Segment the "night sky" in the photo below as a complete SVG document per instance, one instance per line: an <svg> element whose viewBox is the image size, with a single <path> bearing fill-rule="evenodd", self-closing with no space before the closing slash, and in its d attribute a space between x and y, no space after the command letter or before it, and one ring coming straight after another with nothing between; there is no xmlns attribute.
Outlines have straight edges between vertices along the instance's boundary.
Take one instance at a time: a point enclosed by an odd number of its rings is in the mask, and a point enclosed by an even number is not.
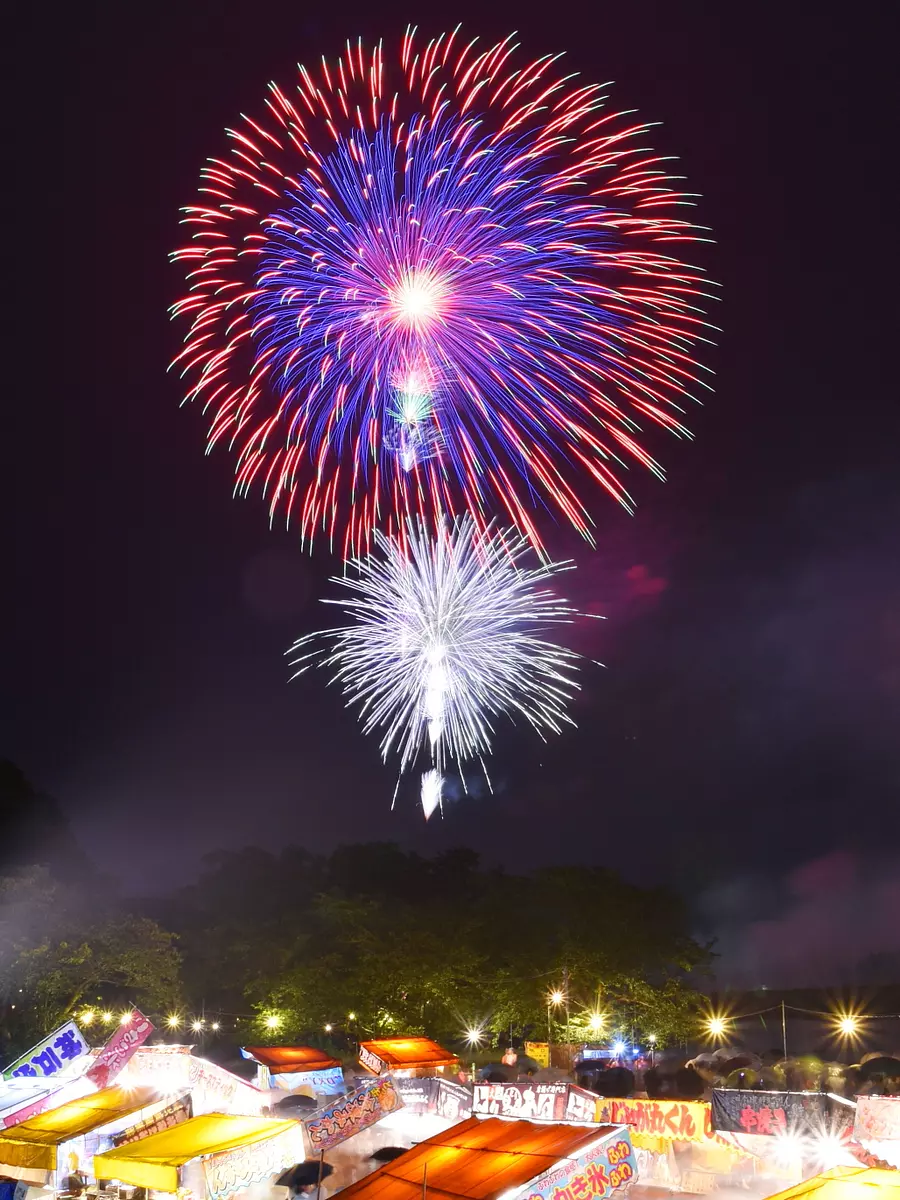
<svg viewBox="0 0 900 1200"><path fill-rule="evenodd" d="M19 108L26 135L8 237L30 256L14 290L22 331L12 358L13 435L3 448L13 506L1 750L62 803L82 843L140 894L190 880L203 853L221 846L294 842L325 851L341 841L394 840L426 852L465 843L513 869L573 860L617 866L634 879L682 886L712 923L744 922L728 949L738 959L759 934L749 919L821 912L820 895L847 894L843 913L881 910L900 862L900 407L889 349L897 334L889 248L895 243L888 5L682 3L411 6L142 1L83 6L22 37L28 78ZM317 602L339 562L324 552L303 558L292 534L269 530L261 499L233 500L228 454L203 455L205 428L200 411L179 410L179 382L164 371L181 338L165 312L183 286L166 253L180 243L177 208L192 201L202 159L222 150L224 125L259 109L267 80L291 83L295 63L334 54L347 36L397 36L410 18L431 34L456 23L493 41L515 28L533 57L562 48L587 79L614 80L613 103L664 123L653 140L660 151L677 155L717 241L701 258L722 289L716 396L689 416L695 443L654 442L670 480L630 472L639 515L630 518L597 490L598 547L595 553L560 526L550 539L553 552L578 559L570 598L609 619L575 630L576 646L607 665L587 670L573 730L546 747L515 729L502 732L492 764L495 794L478 785L425 827L412 781L389 812L394 777L321 674L289 685L285 650L329 615ZM866 951L900 948L888 920Z"/></svg>

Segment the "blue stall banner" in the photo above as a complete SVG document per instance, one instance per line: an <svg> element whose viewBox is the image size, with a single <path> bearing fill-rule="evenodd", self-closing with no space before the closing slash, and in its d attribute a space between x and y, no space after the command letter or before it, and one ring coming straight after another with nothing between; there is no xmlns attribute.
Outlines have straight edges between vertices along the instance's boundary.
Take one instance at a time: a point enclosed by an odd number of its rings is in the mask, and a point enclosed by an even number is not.
<svg viewBox="0 0 900 1200"><path fill-rule="evenodd" d="M288 1091L293 1091L302 1087L310 1088L314 1094L324 1096L340 1094L346 1090L342 1067L337 1067L305 1072L296 1072L276 1074L272 1073L271 1078L276 1086Z"/></svg>
<svg viewBox="0 0 900 1200"><path fill-rule="evenodd" d="M89 1053L89 1048L76 1024L71 1020L58 1028L44 1040L3 1071L3 1078L26 1077L48 1078L57 1075L72 1061Z"/></svg>

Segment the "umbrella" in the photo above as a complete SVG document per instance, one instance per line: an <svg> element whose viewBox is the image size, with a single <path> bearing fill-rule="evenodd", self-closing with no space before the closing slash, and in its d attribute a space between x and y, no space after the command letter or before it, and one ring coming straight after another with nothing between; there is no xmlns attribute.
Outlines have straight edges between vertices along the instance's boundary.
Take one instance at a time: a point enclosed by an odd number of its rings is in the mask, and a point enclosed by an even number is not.
<svg viewBox="0 0 900 1200"><path fill-rule="evenodd" d="M900 1060L890 1056L880 1056L870 1058L863 1062L858 1069L861 1075L866 1078L876 1075L891 1077L900 1077Z"/></svg>
<svg viewBox="0 0 900 1200"><path fill-rule="evenodd" d="M291 1110L314 1110L319 1106L319 1102L313 1097L297 1094L299 1095L288 1095L274 1104L273 1109L281 1113L285 1113Z"/></svg>
<svg viewBox="0 0 900 1200"><path fill-rule="evenodd" d="M392 1146L385 1146L377 1150L369 1156L371 1159L382 1162L389 1162L393 1161L407 1153L407 1148Z"/></svg>
<svg viewBox="0 0 900 1200"><path fill-rule="evenodd" d="M488 1082L507 1082L512 1078L515 1068L510 1068L500 1063L490 1063L480 1068L478 1073L481 1079Z"/></svg>
<svg viewBox="0 0 900 1200"><path fill-rule="evenodd" d="M291 1167L284 1171L275 1181L275 1186L283 1186L291 1188L313 1187L318 1184L320 1177L324 1180L333 1172L334 1167L326 1163L315 1160L310 1160Z"/></svg>

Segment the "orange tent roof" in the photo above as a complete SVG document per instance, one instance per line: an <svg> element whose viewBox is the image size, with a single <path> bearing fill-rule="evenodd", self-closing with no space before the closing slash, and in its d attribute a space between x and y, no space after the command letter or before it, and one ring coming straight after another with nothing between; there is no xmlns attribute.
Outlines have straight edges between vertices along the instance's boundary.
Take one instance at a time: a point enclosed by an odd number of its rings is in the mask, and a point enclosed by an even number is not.
<svg viewBox="0 0 900 1200"><path fill-rule="evenodd" d="M390 1069L411 1069L452 1065L458 1061L457 1057L430 1039L423 1037L407 1037L372 1040L361 1042L360 1047L379 1059Z"/></svg>
<svg viewBox="0 0 900 1200"><path fill-rule="evenodd" d="M613 1131L614 1127L598 1125L590 1127L472 1117L415 1147L362 1180L344 1189L340 1200L421 1200L423 1176L427 1170L427 1189L430 1194L472 1200L493 1200L506 1190L518 1188L548 1171L564 1158L572 1157Z"/></svg>
<svg viewBox="0 0 900 1200"><path fill-rule="evenodd" d="M284 1073L294 1073L321 1070L342 1066L339 1060L316 1048L307 1046L295 1046L259 1047L249 1046L243 1048L245 1053L258 1063L268 1068L277 1074Z"/></svg>

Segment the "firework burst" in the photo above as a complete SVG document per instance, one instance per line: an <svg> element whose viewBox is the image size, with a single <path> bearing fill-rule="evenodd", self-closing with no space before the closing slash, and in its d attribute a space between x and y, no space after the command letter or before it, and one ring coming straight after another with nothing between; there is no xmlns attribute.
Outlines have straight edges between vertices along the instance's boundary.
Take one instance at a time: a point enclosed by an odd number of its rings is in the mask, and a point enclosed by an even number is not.
<svg viewBox="0 0 900 1200"><path fill-rule="evenodd" d="M648 126L606 109L603 88L561 73L557 56L522 62L511 38L485 49L456 32L421 44L408 32L397 52L351 44L337 61L300 71L293 94L271 83L264 116L230 129L231 151L207 161L199 202L183 211L192 239L174 258L186 268L189 291L172 309L188 326L184 349L175 361L187 383L186 399L199 401L210 416L209 447L225 442L236 454L237 490L262 489L271 511L298 525L304 541L323 534L348 556L368 549L374 530L401 533L411 518L437 530L446 519L466 512L482 530L497 509L538 549L541 543L534 516L542 508L562 514L588 539L592 524L582 487L591 478L627 508L632 504L621 477L631 461L662 473L640 441L639 426L656 425L685 436L681 413L703 384L694 351L708 331L701 309L703 274L675 257L680 243L701 237L682 214L691 200L645 140Z"/></svg>
<svg viewBox="0 0 900 1200"><path fill-rule="evenodd" d="M381 755L399 754L401 773L424 751L433 767L423 780L423 807L438 804L445 764L458 766L489 754L497 716L522 719L543 737L573 723L565 709L578 687L575 677L579 655L542 637L550 628L571 622L578 613L545 586L547 580L572 564L522 565L532 551L525 537L513 531L482 530L467 516L433 534L421 524L409 527L403 538L374 534L378 552L350 563L351 573L334 579L346 595L326 602L338 604L352 623L302 637L291 650L298 675L316 663L332 668L350 706L358 708L364 732L381 731Z"/></svg>

